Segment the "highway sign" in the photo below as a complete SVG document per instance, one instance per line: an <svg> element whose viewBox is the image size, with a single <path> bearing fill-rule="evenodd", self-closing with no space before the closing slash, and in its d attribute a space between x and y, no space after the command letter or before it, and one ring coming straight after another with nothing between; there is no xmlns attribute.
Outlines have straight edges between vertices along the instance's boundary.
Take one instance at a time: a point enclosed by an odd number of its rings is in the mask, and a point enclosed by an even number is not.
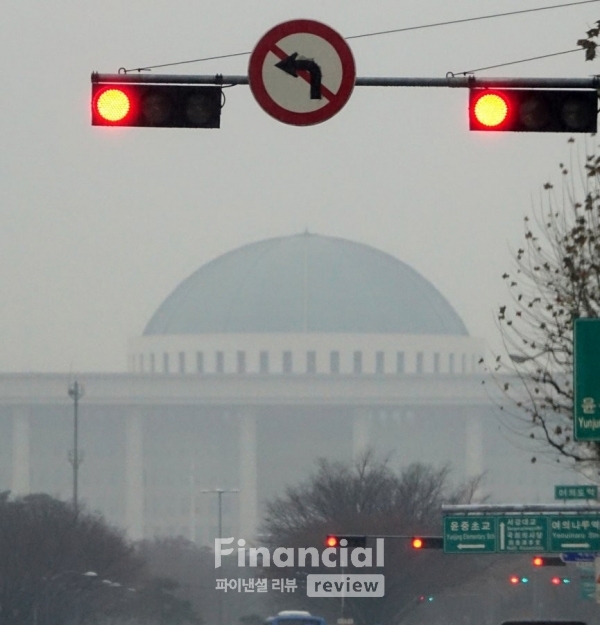
<svg viewBox="0 0 600 625"><path fill-rule="evenodd" d="M580 441L596 441L600 439L600 319L588 318L575 319L574 326L574 364L573 368L574 376L574 410L573 414L574 428L574 439Z"/></svg>
<svg viewBox="0 0 600 625"><path fill-rule="evenodd" d="M353 90L356 77L355 65L351 50L342 36L328 26L312 20L299 19L282 23L268 31L259 41L250 56L248 78L251 90L258 103L269 115L284 123L301 126L317 124L331 118L346 104Z"/></svg>
<svg viewBox="0 0 600 625"><path fill-rule="evenodd" d="M598 486L594 485L555 485L555 499L560 500L580 500L584 499L586 500L590 499L597 500L598 496Z"/></svg>
<svg viewBox="0 0 600 625"><path fill-rule="evenodd" d="M586 513L554 514L540 514L512 513L493 515L477 514L444 516L444 553L561 553L564 561L587 561L589 553L600 552L600 514Z"/></svg>
<svg viewBox="0 0 600 625"><path fill-rule="evenodd" d="M597 515L569 514L568 515L552 516L547 517L549 524L549 551L553 552L560 551L564 552L571 551L579 552L588 551L600 551L600 517Z"/></svg>
<svg viewBox="0 0 600 625"><path fill-rule="evenodd" d="M544 552L547 544L548 534L548 530L547 517L540 515L507 515L503 517L498 517L497 523L498 531L498 552Z"/></svg>
<svg viewBox="0 0 600 625"><path fill-rule="evenodd" d="M496 517L482 516L444 516L444 553L494 553L496 549Z"/></svg>

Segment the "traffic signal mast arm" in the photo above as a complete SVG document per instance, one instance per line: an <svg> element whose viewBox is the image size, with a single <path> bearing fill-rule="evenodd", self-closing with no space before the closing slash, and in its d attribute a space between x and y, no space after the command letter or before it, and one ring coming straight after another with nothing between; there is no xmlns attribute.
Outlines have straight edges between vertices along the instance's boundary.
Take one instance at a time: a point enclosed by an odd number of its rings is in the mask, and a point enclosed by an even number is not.
<svg viewBox="0 0 600 625"><path fill-rule="evenodd" d="M356 77L355 86L387 87L435 87L516 89L520 88L543 89L600 89L600 76L596 76L584 78L477 78L471 75L467 76L456 76L450 73L443 78L409 77ZM130 84L134 83L147 84L175 84L218 85L249 85L248 76L215 74L211 75L181 75L130 73L102 74L94 72L91 77L92 83Z"/></svg>

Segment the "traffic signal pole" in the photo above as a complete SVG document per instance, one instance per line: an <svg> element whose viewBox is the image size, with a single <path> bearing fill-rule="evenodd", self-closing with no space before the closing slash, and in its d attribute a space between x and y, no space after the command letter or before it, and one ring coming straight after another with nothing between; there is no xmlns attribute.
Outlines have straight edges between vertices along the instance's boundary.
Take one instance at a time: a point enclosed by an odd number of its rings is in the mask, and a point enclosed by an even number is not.
<svg viewBox="0 0 600 625"><path fill-rule="evenodd" d="M567 89L600 89L600 76L595 76L584 78L479 78L472 75L460 76L449 73L446 77L440 78L414 77L356 77L355 86L360 87L440 87L463 88L484 88L507 89L512 88ZM102 74L94 72L91 77L92 83L149 84L172 84L232 86L249 84L248 76L242 75L224 75L220 74L204 75L179 75L134 73Z"/></svg>

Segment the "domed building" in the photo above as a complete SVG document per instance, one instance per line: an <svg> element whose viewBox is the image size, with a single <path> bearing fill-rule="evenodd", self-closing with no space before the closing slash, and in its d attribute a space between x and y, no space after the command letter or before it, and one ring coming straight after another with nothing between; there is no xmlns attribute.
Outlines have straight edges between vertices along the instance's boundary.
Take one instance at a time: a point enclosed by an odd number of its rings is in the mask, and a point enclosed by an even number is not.
<svg viewBox="0 0 600 625"><path fill-rule="evenodd" d="M263 374L330 374L472 373L483 349L481 341L471 339L460 317L435 287L404 263L371 247L346 240L305 233L301 235L276 238L251 244L230 252L203 266L180 284L158 309L147 325L142 337L131 343L130 370L142 373Z"/></svg>
<svg viewBox="0 0 600 625"><path fill-rule="evenodd" d="M477 367L484 350L483 341L470 336L456 311L433 285L401 261L370 246L342 239L306 233L251 243L208 262L176 287L158 308L139 337L130 340L127 373L87 374L77 380L86 391L79 401L80 446L84 454L79 470L79 498L137 538L179 534L206 545L218 535L255 538L264 503L313 472L318 459L349 461L370 449L399 467L415 461L451 466L456 481L487 472L486 488L496 501L531 501L547 472L533 475L528 456L505 441ZM69 498L73 477L66 457L73 440L73 397L66 392L74 379L64 374L0 374L0 489L20 494L43 491Z"/></svg>

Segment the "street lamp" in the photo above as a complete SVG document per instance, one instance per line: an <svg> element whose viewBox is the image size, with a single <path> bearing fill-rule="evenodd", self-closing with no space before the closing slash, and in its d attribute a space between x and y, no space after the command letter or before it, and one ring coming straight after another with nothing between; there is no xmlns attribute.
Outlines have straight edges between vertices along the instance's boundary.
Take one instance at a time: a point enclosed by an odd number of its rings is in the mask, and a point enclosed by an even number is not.
<svg viewBox="0 0 600 625"><path fill-rule="evenodd" d="M222 496L226 493L239 493L239 489L227 489L215 488L213 489L205 489L200 491L203 493L216 493L218 497L218 538L222 538ZM219 592L218 597L219 598L218 605L218 621L219 625L223 625L223 602L222 600L223 594Z"/></svg>
<svg viewBox="0 0 600 625"><path fill-rule="evenodd" d="M222 539L222 498L223 494L228 493L239 493L239 489L227 489L216 488L212 489L205 489L200 491L203 493L216 493L218 497L218 537Z"/></svg>
<svg viewBox="0 0 600 625"><path fill-rule="evenodd" d="M74 405L74 446L72 452L69 452L68 459L73 469L73 504L76 511L78 507L78 475L79 467L83 459L78 450L78 404L80 399L84 393L83 386L79 384L76 379L73 384L68 387L68 395L73 399Z"/></svg>

